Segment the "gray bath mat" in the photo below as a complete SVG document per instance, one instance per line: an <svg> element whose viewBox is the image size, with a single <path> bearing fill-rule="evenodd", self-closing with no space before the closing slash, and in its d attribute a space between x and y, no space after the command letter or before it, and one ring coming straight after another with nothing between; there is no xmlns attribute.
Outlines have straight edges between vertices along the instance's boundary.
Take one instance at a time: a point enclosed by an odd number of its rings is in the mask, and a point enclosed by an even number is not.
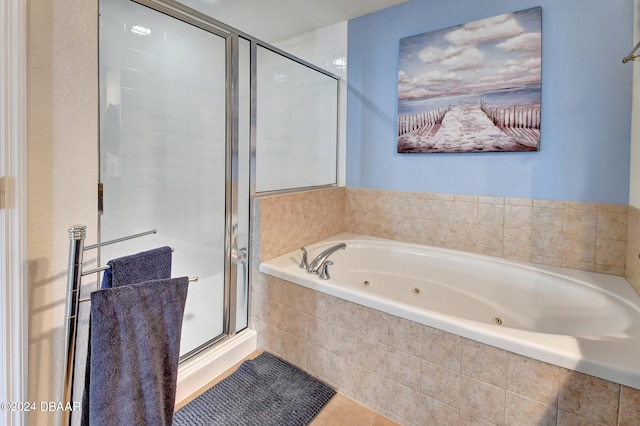
<svg viewBox="0 0 640 426"><path fill-rule="evenodd" d="M271 354L265 352L252 360L245 361L235 372L182 408L175 412L173 422L174 426L208 426L212 425L231 426L297 426L308 425L320 410L336 394L333 389L303 371Z"/></svg>

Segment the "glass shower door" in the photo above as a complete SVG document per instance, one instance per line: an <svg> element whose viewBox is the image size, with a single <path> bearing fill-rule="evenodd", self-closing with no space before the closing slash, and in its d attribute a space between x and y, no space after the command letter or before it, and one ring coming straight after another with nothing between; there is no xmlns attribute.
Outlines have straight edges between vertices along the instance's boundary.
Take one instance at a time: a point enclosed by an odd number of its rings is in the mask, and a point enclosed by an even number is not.
<svg viewBox="0 0 640 426"><path fill-rule="evenodd" d="M208 31L127 0L100 0L100 179L103 186L103 202L100 239L104 241L157 228L154 235L103 248L101 252L101 261L161 246L174 248L172 276L198 277L198 281L190 285L182 332L181 355L185 355L222 336L225 331L225 275L229 265L228 254L228 138L226 81L228 38L223 34Z"/></svg>

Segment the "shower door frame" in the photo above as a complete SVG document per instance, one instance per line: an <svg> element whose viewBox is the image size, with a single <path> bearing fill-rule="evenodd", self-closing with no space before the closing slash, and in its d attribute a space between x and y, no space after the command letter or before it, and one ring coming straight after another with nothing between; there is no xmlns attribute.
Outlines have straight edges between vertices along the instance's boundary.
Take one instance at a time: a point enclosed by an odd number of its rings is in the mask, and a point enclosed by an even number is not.
<svg viewBox="0 0 640 426"><path fill-rule="evenodd" d="M133 2L222 38L225 42L225 198L224 266L223 323L222 333L180 356L180 363L199 354L206 349L232 337L236 334L237 272L237 264L246 262L239 255L237 238L238 220L238 113L238 74L234 71L238 65L238 54L239 36L190 13L183 13L185 7L174 2L149 0L129 0ZM246 223L247 231L250 223ZM241 285L248 285L248 275L247 282Z"/></svg>
<svg viewBox="0 0 640 426"><path fill-rule="evenodd" d="M237 283L237 265L241 262L246 269L245 284L247 288L247 328L250 327L251 305L249 286L251 282L252 269L250 265L251 242L254 238L252 226L252 199L258 195L268 195L313 189L336 187L339 181L338 134L339 122L336 126L336 183L261 192L256 192L256 152L257 138L256 129L257 67L257 51L259 46L334 79L339 82L340 78L334 74L261 40L174 0L129 0L207 31L225 37L227 41L227 57L226 70L227 74L226 137L227 163L226 170L227 176L226 189L227 211L225 235L225 293L223 334L180 357L181 362L199 354L204 350L232 337L238 332L236 325ZM240 39L250 42L250 79L249 162L248 221L246 225L248 233L246 256L241 255L238 245L238 204L239 124L239 51ZM336 113L339 121L340 107L340 85L336 83L337 97Z"/></svg>
<svg viewBox="0 0 640 426"><path fill-rule="evenodd" d="M336 128L336 160L335 183L262 191L256 191L256 158L257 134L256 130L257 66L257 50L258 46L262 47L297 63L334 79L339 83L340 77L326 70L259 39L174 0L129 0L135 3L143 5L197 26L201 23L209 28L214 28L230 35L233 40L232 59L234 68L227 70L231 72L238 67L238 54L239 38L245 39L250 42L250 104L250 159L249 166L250 198L260 195L272 195L323 188L330 188L339 186L340 178L339 164L340 160L339 138L340 116L340 84L336 84L337 96L336 114L338 122ZM232 106L234 114L238 114L238 80L236 74L232 89L233 104ZM238 128L237 115L234 115L235 121L233 131L237 143Z"/></svg>

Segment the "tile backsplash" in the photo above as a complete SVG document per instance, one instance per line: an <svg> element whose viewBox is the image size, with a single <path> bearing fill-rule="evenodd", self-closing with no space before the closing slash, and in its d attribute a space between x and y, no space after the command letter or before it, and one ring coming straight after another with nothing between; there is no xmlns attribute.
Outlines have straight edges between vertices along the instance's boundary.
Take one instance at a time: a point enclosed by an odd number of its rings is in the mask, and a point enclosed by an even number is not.
<svg viewBox="0 0 640 426"><path fill-rule="evenodd" d="M629 261L627 239L632 237L628 226L630 211L636 215L634 238L638 239L638 210L626 205L448 194L347 188L328 189L270 196L257 199L261 205L261 259L265 260L340 232L350 232L422 244L449 248L536 263L625 276L625 264Z"/></svg>
<svg viewBox="0 0 640 426"><path fill-rule="evenodd" d="M350 189L346 190L345 227L346 231L422 244L455 249L530 262L624 276L628 206L624 205L465 195L360 189Z"/></svg>

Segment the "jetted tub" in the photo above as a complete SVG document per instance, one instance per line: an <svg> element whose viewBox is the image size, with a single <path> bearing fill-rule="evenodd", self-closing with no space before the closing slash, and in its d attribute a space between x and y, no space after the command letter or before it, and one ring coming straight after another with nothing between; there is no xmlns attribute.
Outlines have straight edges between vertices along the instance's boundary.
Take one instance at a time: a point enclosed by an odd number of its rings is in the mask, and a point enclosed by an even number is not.
<svg viewBox="0 0 640 426"><path fill-rule="evenodd" d="M330 256L329 280L324 280L299 268L302 251L295 251L261 263L259 271L325 293L400 317L526 356L629 386L640 389L640 297L622 277L514 261L464 252L346 233L342 233L307 247L310 262L322 251L340 242L346 243L347 249L337 251Z"/></svg>

